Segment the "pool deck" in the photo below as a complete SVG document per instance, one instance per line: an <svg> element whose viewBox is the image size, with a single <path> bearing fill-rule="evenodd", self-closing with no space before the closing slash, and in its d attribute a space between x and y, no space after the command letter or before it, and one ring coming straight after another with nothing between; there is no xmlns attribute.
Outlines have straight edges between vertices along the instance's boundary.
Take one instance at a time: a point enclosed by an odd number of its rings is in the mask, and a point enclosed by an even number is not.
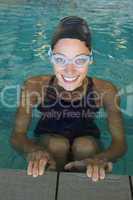
<svg viewBox="0 0 133 200"><path fill-rule="evenodd" d="M46 172L46 174L42 176L35 178L26 175L26 171L20 170L16 170L0 169L0 200L105 200L133 200L133 177L125 176L107 175L106 179L98 182L93 182L83 173L71 173L63 172L59 173L55 172Z"/></svg>

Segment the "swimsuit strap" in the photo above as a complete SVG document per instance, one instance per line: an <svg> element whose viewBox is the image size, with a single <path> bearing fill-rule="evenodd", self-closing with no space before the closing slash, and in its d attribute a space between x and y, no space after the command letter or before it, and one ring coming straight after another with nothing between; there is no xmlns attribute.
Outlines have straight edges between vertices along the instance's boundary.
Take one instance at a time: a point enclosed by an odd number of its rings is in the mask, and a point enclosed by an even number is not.
<svg viewBox="0 0 133 200"><path fill-rule="evenodd" d="M55 74L54 76L53 74L49 82L49 85L52 85L55 78Z"/></svg>
<svg viewBox="0 0 133 200"><path fill-rule="evenodd" d="M52 76L49 81L48 84L48 86L46 90L45 98L48 97L53 97L54 96L55 98L55 92L52 87L53 86L54 78L55 80L55 75L52 75Z"/></svg>
<svg viewBox="0 0 133 200"><path fill-rule="evenodd" d="M92 92L93 88L93 84L94 86L93 79L92 77L88 77L88 90L90 91L91 90Z"/></svg>
<svg viewBox="0 0 133 200"><path fill-rule="evenodd" d="M96 96L97 96L95 90L94 89L94 85L93 78L92 77L88 77L88 83L89 81L88 86L87 96L88 94L90 98L89 97L90 104L94 106L95 107L96 106L97 107L95 100ZM93 110L93 107L92 108ZM94 107L94 109L95 109L95 108Z"/></svg>
<svg viewBox="0 0 133 200"><path fill-rule="evenodd" d="M89 94L90 92L92 95L93 91L93 84L94 86L92 78L87 76L88 81L87 86L87 88L85 94L83 98L86 98Z"/></svg>

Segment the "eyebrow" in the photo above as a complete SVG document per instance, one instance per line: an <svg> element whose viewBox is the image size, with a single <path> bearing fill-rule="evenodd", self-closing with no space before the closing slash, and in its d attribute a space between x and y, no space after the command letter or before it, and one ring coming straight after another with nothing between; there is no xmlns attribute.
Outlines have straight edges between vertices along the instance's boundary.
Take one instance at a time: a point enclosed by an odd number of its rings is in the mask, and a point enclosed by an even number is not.
<svg viewBox="0 0 133 200"><path fill-rule="evenodd" d="M90 53L87 54L83 53L79 54L78 53L75 57L82 55L88 55L86 56L91 55L92 55L92 53L88 54ZM55 54L59 54L64 56L67 57L66 55L61 53L55 52L52 53Z"/></svg>

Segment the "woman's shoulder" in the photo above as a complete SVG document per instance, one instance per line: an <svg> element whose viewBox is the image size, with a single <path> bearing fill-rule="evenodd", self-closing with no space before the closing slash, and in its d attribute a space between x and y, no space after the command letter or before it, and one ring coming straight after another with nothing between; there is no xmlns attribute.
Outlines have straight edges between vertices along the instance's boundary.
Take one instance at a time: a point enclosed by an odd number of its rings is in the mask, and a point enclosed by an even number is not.
<svg viewBox="0 0 133 200"><path fill-rule="evenodd" d="M38 94L42 95L42 89L46 90L45 89L45 85L46 87L49 83L49 82L53 75L49 74L51 75L48 74L46 75L32 76L26 79L23 84L22 89L23 90L31 92L36 92L34 93L38 92Z"/></svg>
<svg viewBox="0 0 133 200"><path fill-rule="evenodd" d="M33 85L37 85L35 84L40 85L44 85L44 84L49 82L49 81L52 77L54 75L49 74L45 74L45 75L32 76L27 78L24 82L24 85L28 85L26 86Z"/></svg>
<svg viewBox="0 0 133 200"><path fill-rule="evenodd" d="M96 78L98 77L94 77L92 78L95 90L96 90L101 93L106 92L114 92L112 93L116 92L115 93L119 90L118 89L115 84L110 81L102 79Z"/></svg>

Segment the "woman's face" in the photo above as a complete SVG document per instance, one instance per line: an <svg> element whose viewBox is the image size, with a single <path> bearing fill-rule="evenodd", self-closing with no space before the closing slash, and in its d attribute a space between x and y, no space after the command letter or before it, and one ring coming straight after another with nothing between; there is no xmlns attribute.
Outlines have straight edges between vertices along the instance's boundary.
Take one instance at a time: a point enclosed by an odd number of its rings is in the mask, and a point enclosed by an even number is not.
<svg viewBox="0 0 133 200"><path fill-rule="evenodd" d="M58 83L61 86L66 90L68 91L72 91L78 87L82 85L83 81L85 78L87 74L88 70L88 64L85 64L85 65L81 67L77 67L75 64L71 63L70 63L63 67L59 66L56 64L54 64L54 69L56 77L57 77ZM72 59L81 54L87 55L91 53L85 44L85 42L78 39L68 39L64 38L66 39L60 39L56 44L54 47L53 52L56 53L62 54L69 59Z"/></svg>

